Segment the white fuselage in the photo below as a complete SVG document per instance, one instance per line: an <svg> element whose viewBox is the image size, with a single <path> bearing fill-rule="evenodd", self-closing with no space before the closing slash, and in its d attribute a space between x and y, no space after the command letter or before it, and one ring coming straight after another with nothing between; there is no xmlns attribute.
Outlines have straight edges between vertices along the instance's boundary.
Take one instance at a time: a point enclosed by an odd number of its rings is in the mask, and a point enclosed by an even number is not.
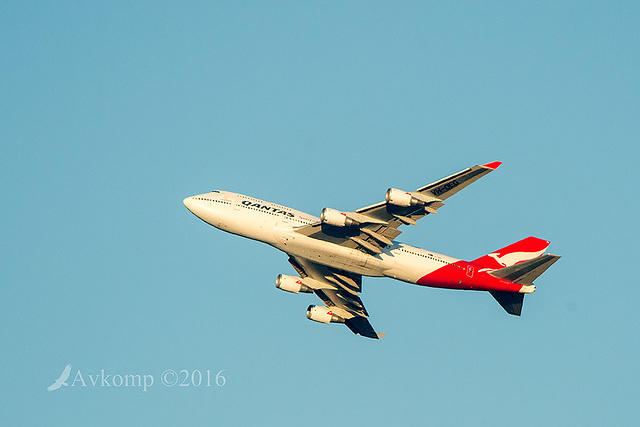
<svg viewBox="0 0 640 427"><path fill-rule="evenodd" d="M394 241L392 245L385 247L381 254L370 255L358 250L303 235L295 231L295 228L318 223L320 218L284 206L236 193L221 191L215 191L186 198L183 203L193 213L208 224L225 231L268 244L290 255L303 258L332 267L368 276L386 276L414 284L420 278L448 264L455 263L457 259Z"/></svg>

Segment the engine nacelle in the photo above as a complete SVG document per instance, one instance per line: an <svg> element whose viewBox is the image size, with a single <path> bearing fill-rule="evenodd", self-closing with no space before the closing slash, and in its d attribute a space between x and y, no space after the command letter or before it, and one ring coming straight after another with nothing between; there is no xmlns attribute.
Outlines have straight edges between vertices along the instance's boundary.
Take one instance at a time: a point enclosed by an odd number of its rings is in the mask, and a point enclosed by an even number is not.
<svg viewBox="0 0 640 427"><path fill-rule="evenodd" d="M421 206L425 205L424 201L418 199L414 197L411 193L407 192L394 188L389 188L386 193L385 199L387 203L392 205L404 207L417 206Z"/></svg>
<svg viewBox="0 0 640 427"><path fill-rule="evenodd" d="M358 222L347 217L346 214L334 209L330 208L324 208L321 213L321 222L330 225L339 227L352 226L356 226L360 224Z"/></svg>
<svg viewBox="0 0 640 427"><path fill-rule="evenodd" d="M314 321L327 324L330 323L344 323L345 321L343 318L333 313L328 307L322 306L310 305L307 310L307 318Z"/></svg>
<svg viewBox="0 0 640 427"><path fill-rule="evenodd" d="M279 289L296 294L300 292L307 293L312 293L313 291L311 288L303 284L300 277L279 274L276 279L275 286Z"/></svg>

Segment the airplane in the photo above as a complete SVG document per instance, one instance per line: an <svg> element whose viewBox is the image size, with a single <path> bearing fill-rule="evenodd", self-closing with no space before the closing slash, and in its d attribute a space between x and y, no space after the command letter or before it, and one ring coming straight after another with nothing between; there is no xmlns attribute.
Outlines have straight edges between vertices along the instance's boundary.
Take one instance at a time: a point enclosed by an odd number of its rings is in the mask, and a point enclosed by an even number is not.
<svg viewBox="0 0 640 427"><path fill-rule="evenodd" d="M412 191L388 188L384 201L349 212L324 207L319 218L285 206L236 193L219 190L187 197L183 202L186 208L203 221L221 230L266 243L284 252L297 275L278 274L275 281L276 288L293 293L315 293L325 305L308 305L307 319L322 323L343 323L354 333L369 338L378 339L385 335L376 332L368 320L369 315L360 297L363 276L387 277L422 286L465 290L488 291L509 314L520 316L525 295L535 291L534 280L561 257L544 253L551 242L534 237L529 237L471 261L466 261L405 244L395 240L401 234L400 226L415 225L420 218L436 213L446 199L499 167L500 161L471 167Z"/></svg>

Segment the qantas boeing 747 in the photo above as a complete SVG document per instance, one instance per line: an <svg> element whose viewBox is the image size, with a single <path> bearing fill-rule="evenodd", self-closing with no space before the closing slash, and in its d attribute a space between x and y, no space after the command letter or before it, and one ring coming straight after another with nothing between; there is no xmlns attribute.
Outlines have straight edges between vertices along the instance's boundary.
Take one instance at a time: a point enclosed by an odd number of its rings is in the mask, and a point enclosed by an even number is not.
<svg viewBox="0 0 640 427"><path fill-rule="evenodd" d="M362 290L362 276L384 276L418 285L443 288L488 291L509 314L520 316L524 295L536 291L533 281L558 260L559 256L545 253L550 242L534 237L530 237L469 262L405 244L394 240L401 233L400 225L416 225L417 220L427 215L436 213L446 199L500 166L501 161L474 166L411 192L393 188L387 189L385 201L350 212L326 208L322 210L320 218L283 206L240 194L218 190L185 198L183 202L189 211L207 223L221 230L266 243L286 253L298 276L279 274L274 285L284 291L295 293L315 293L325 305L309 305L306 318L321 323L344 323L353 333L376 339L384 335L375 332L368 319L369 315L359 295Z"/></svg>

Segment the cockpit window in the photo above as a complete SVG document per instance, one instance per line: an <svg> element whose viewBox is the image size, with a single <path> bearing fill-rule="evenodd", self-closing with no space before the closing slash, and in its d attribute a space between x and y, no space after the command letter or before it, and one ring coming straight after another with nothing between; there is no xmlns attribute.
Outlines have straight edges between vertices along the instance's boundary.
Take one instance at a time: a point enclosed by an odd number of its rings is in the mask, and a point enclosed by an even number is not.
<svg viewBox="0 0 640 427"><path fill-rule="evenodd" d="M210 192L212 193L219 193L221 192L217 190L213 190L213 191Z"/></svg>

